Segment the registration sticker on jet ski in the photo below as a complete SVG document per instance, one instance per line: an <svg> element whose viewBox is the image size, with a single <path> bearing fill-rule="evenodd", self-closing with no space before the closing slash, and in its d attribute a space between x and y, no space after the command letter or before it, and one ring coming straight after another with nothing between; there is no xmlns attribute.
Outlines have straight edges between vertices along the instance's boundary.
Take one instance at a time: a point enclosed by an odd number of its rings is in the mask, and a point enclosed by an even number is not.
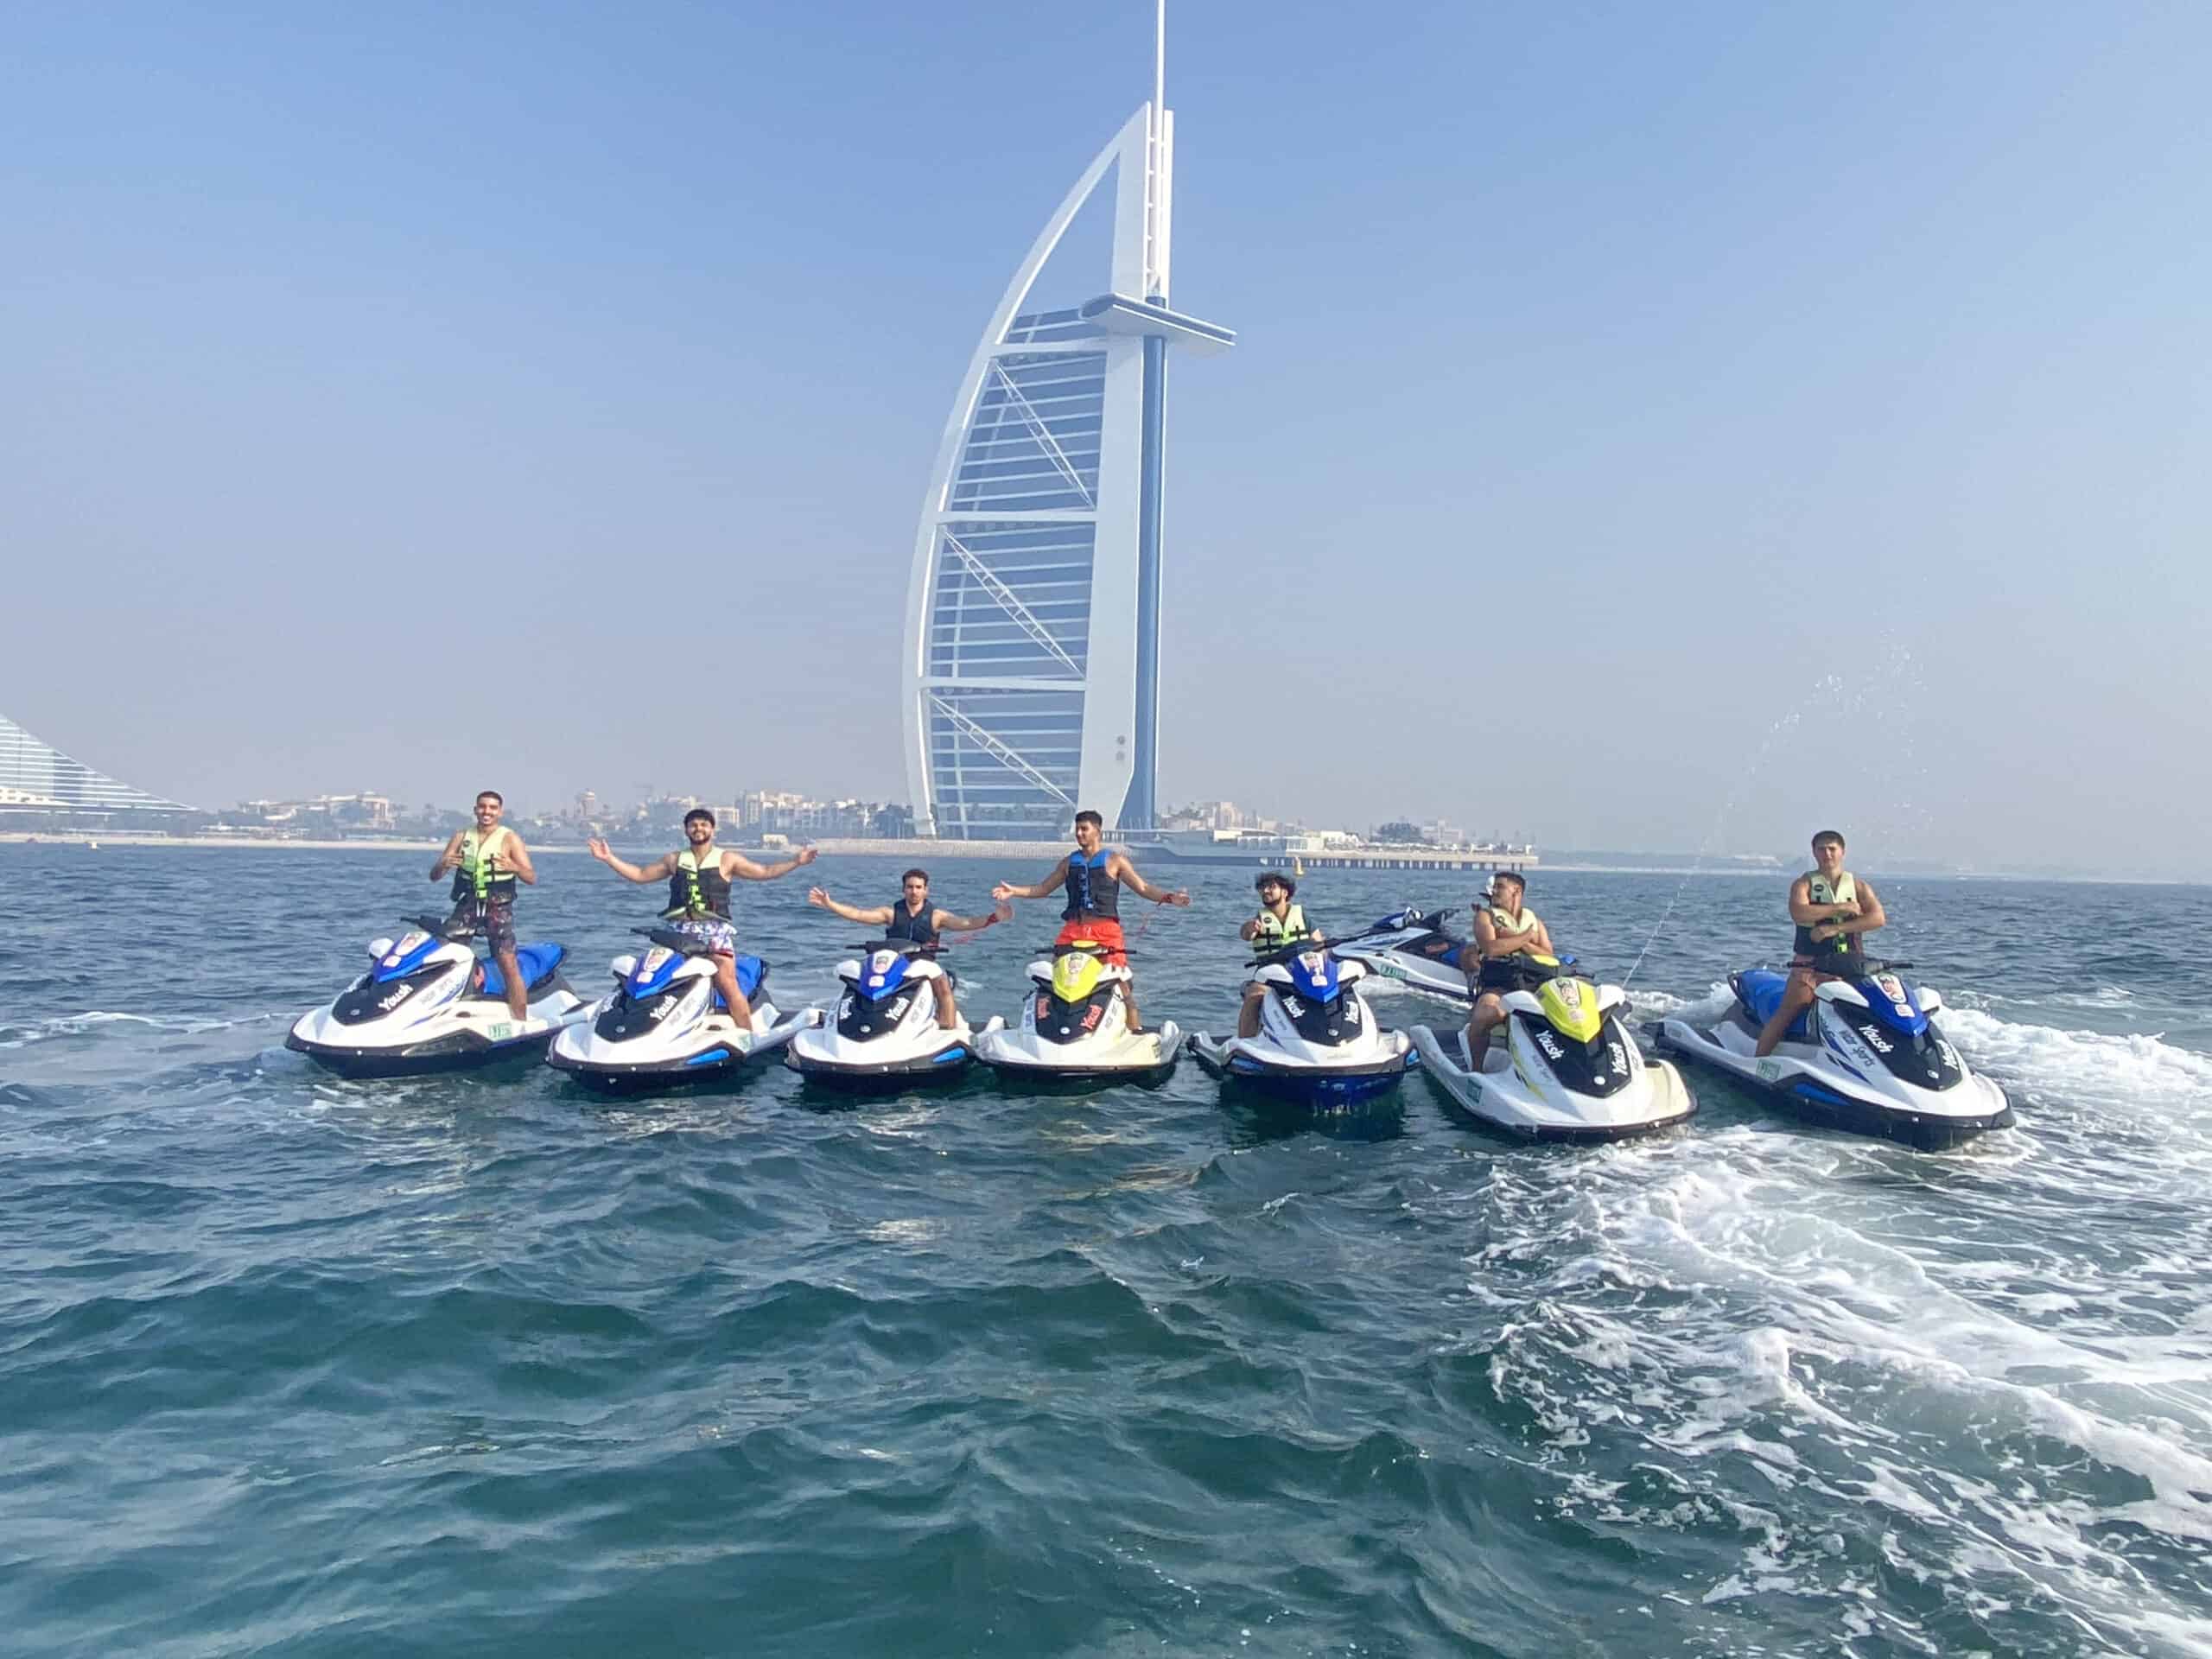
<svg viewBox="0 0 2212 1659"><path fill-rule="evenodd" d="M1901 1014L1910 1014L1911 1010L1907 993L1898 976L1890 972L1877 976L1874 982Z"/></svg>
<svg viewBox="0 0 2212 1659"><path fill-rule="evenodd" d="M655 945L646 954L639 967L639 977L649 978L666 963L674 953L668 947Z"/></svg>

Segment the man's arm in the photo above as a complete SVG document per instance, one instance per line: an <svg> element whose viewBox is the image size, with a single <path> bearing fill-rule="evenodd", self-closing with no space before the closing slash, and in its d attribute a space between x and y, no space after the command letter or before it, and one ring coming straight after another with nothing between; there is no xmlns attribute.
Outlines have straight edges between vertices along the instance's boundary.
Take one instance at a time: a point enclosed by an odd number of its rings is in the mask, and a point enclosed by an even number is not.
<svg viewBox="0 0 2212 1659"><path fill-rule="evenodd" d="M1533 931L1534 938L1534 950L1538 954L1555 957L1558 954L1548 934L1548 926L1540 918Z"/></svg>
<svg viewBox="0 0 2212 1659"><path fill-rule="evenodd" d="M593 856L607 866L620 877L633 883L649 883L666 879L674 869L674 855L666 855L652 864L641 868L629 863L613 853L607 842L602 839L593 838L588 841L588 849Z"/></svg>
<svg viewBox="0 0 2212 1659"><path fill-rule="evenodd" d="M1477 913L1474 924L1475 933L1484 957L1499 958L1528 950L1535 945L1541 929L1541 924L1519 932L1507 931L1499 925L1492 912L1485 910Z"/></svg>
<svg viewBox="0 0 2212 1659"><path fill-rule="evenodd" d="M790 858L767 867L756 863L741 853L728 850L722 853L722 873L727 880L731 877L759 881L777 879L814 861L818 855L818 849L809 845Z"/></svg>
<svg viewBox="0 0 2212 1659"><path fill-rule="evenodd" d="M1187 907L1191 898L1186 890L1170 891L1153 885L1146 880L1130 861L1116 853L1109 861L1107 874L1119 880L1143 898L1156 903L1173 904Z"/></svg>
<svg viewBox="0 0 2212 1659"><path fill-rule="evenodd" d="M510 830L508 839L494 865L495 869L505 868L526 885L536 886L537 878L527 849L519 836Z"/></svg>
<svg viewBox="0 0 2212 1659"><path fill-rule="evenodd" d="M444 850L435 862L428 878L434 882L440 880L459 866L460 859L460 848L466 831L455 831L448 841Z"/></svg>
<svg viewBox="0 0 2212 1659"><path fill-rule="evenodd" d="M1826 922L1813 928L1813 938L1822 942L1839 936L1856 936L1879 930L1886 926L1886 916L1878 897L1869 885L1862 881L1856 883L1859 903L1855 913L1851 906L1817 906L1814 908L1833 912L1842 912L1842 918Z"/></svg>
<svg viewBox="0 0 2212 1659"><path fill-rule="evenodd" d="M1031 887L1017 887L1007 882L999 883L992 890L991 895L995 901L1001 903L1013 899L1033 899L1045 897L1065 880L1069 861L1064 856L1052 869L1043 880Z"/></svg>
<svg viewBox="0 0 2212 1659"><path fill-rule="evenodd" d="M1012 911L1009 905L1001 905L995 911L978 917L963 917L943 909L932 910L931 926L939 931L971 932L979 931L999 922L1011 919Z"/></svg>
<svg viewBox="0 0 2212 1659"><path fill-rule="evenodd" d="M1817 904L1811 901L1809 878L1801 877L1791 887L1789 902L1789 912L1793 922L1805 926L1837 920L1847 920L1859 914L1859 905L1838 903ZM1868 891L1862 883L1858 886L1863 901Z"/></svg>
<svg viewBox="0 0 2212 1659"><path fill-rule="evenodd" d="M893 907L888 906L863 909L845 905L830 896L824 889L815 887L809 890L808 901L810 905L825 909L847 920L863 925L887 925L893 918Z"/></svg>

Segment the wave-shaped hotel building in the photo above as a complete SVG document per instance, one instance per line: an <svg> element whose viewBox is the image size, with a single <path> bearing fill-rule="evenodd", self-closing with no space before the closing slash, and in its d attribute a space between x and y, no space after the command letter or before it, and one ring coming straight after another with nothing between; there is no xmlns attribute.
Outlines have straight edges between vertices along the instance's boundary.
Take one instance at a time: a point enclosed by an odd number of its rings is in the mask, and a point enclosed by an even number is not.
<svg viewBox="0 0 2212 1659"><path fill-rule="evenodd" d="M181 814L197 810L149 793L99 772L52 747L5 716L0 715L0 814L105 816L120 813Z"/></svg>
<svg viewBox="0 0 2212 1659"><path fill-rule="evenodd" d="M1211 354L1233 344L1231 331L1175 312L1168 306L1173 124L1156 91L1094 158L1040 232L1001 297L961 382L928 486L912 557L902 685L906 774L919 833L953 839L1058 837L1080 807L1096 807L1114 828L1152 829L1155 815L1166 366L1171 348ZM1095 197L1112 215L1103 291L1031 293L1071 227Z"/></svg>

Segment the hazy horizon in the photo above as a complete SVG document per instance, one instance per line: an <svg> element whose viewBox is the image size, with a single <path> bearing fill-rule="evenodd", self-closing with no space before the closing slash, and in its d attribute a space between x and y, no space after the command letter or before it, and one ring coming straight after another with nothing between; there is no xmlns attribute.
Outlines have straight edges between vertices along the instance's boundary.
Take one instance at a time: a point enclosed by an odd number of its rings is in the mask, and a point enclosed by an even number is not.
<svg viewBox="0 0 2212 1659"><path fill-rule="evenodd" d="M1348 828L1433 817L1555 847L1780 854L1834 822L1859 857L2177 875L2196 869L2174 832L2208 806L2212 261L2201 102L2212 13L2177 6L1974 11L1419 8L1349 28L1340 7L1171 5L1167 101L1178 111L1176 302L1239 331L1237 351L1172 378L1160 794ZM902 800L897 664L915 513L961 366L1016 260L1079 168L1150 90L1150 7L1048 15L995 0L959 11L391 7L360 14L258 6L26 15L0 184L0 342L12 371L0 539L10 551L0 713L104 772L200 804L375 787L411 804L501 787L518 805L769 787Z"/></svg>

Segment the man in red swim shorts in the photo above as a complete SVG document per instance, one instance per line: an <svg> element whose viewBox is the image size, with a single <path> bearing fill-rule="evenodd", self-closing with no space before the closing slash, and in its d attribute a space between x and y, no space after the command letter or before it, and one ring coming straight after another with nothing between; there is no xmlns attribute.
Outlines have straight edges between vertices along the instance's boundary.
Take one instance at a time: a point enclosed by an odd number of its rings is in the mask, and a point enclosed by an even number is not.
<svg viewBox="0 0 2212 1659"><path fill-rule="evenodd" d="M1056 950L1077 943L1096 943L1109 963L1127 965L1126 944L1118 915L1118 893L1122 885L1152 902L1189 906L1187 890L1169 891L1150 885L1121 852L1102 848L1103 818L1096 810L1078 811L1073 824L1077 850L1059 861L1042 880L1030 887L1019 887L1001 881L991 893L995 901L1045 898L1056 887L1064 887L1068 903L1062 913L1064 925L1053 944ZM1125 999L1128 1026L1132 1033L1141 1030L1132 984Z"/></svg>

